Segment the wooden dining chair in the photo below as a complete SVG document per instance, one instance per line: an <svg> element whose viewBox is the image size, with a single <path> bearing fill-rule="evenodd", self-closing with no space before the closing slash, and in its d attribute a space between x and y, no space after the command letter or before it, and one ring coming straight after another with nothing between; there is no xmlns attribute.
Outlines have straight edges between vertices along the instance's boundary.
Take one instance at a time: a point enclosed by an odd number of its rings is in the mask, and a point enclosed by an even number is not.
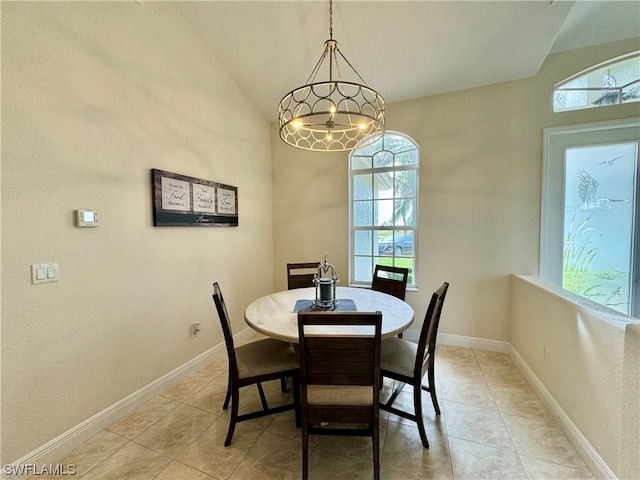
<svg viewBox="0 0 640 480"><path fill-rule="evenodd" d="M371 289L377 291L389 294L404 301L406 293L406 288L409 270L406 268L376 264L372 281ZM402 338L403 334L399 332L398 337Z"/></svg>
<svg viewBox="0 0 640 480"><path fill-rule="evenodd" d="M380 479L379 410L381 324L382 312L298 312L302 426L303 480L309 479L309 435L327 435L372 436L374 480Z"/></svg>
<svg viewBox="0 0 640 480"><path fill-rule="evenodd" d="M312 287L316 286L313 282L314 276L319 266L320 262L307 262L303 263L287 263L288 290L299 288Z"/></svg>
<svg viewBox="0 0 640 480"><path fill-rule="evenodd" d="M404 301L406 293L406 288L409 270L406 268L376 264L372 281L371 289L377 291L389 294Z"/></svg>
<svg viewBox="0 0 640 480"><path fill-rule="evenodd" d="M380 405L380 409L416 422L422 443L425 448L429 448L422 412L422 390L430 392L433 405L437 416L441 413L436 394L435 373L435 366L436 338L443 305L449 285L446 281L432 296L423 323L418 343L395 337L386 339L382 342L381 363L380 369L382 378L386 377L399 382L389 399ZM403 411L392 406L406 384L413 386L414 408L414 413ZM428 387L422 384L424 373L428 373Z"/></svg>
<svg viewBox="0 0 640 480"><path fill-rule="evenodd" d="M228 313L218 282L213 284L214 289L213 298L221 324L227 350L229 371L226 397L222 409L227 409L231 400L231 411L228 432L224 443L225 447L229 446L232 440L236 424L243 421L293 409L296 411L296 425L300 427L299 366L298 355L289 343L269 338L256 341L235 347ZM288 377L294 378L293 394L294 398L293 403L269 408L263 387L262 382L278 379L282 380ZM258 411L239 415L240 388L256 384L263 409Z"/></svg>

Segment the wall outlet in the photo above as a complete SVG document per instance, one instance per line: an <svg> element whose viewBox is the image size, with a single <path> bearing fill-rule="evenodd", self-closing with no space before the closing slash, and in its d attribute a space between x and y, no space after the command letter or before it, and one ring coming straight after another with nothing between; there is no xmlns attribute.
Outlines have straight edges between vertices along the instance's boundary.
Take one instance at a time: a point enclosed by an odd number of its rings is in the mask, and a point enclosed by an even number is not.
<svg viewBox="0 0 640 480"><path fill-rule="evenodd" d="M191 333L193 337L197 337L200 332L200 323L198 322L191 324Z"/></svg>

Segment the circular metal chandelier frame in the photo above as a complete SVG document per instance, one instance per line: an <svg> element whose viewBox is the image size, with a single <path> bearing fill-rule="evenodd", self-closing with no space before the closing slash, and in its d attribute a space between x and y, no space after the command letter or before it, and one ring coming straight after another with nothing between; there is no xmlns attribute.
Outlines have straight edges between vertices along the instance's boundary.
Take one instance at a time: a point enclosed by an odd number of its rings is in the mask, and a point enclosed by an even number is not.
<svg viewBox="0 0 640 480"><path fill-rule="evenodd" d="M376 142L384 133L384 100L376 91L367 86L351 82L337 81L326 81L306 85L293 90L282 98L279 108L280 136L283 141L299 148L315 151L346 151L362 147Z"/></svg>

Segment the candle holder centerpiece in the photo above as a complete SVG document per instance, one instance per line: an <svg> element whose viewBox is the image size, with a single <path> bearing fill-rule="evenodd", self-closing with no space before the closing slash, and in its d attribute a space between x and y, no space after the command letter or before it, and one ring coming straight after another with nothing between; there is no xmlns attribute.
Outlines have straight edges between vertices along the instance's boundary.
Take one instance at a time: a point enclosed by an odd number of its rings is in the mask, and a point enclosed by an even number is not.
<svg viewBox="0 0 640 480"><path fill-rule="evenodd" d="M316 287L316 297L314 301L314 306L321 308L335 308L339 302L336 298L336 285L339 281L337 273L334 266L328 262L326 251L324 257L324 262L319 264L317 271L314 275L313 281Z"/></svg>

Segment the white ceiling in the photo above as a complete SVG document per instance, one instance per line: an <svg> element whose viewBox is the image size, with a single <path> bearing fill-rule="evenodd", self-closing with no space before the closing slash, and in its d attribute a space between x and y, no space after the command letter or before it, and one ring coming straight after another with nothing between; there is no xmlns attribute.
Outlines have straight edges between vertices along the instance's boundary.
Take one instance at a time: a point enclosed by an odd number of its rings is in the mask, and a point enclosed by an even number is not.
<svg viewBox="0 0 640 480"><path fill-rule="evenodd" d="M549 53L633 37L640 36L640 2L604 0L550 1L399 1L333 0L333 36L342 52L370 86L390 102L534 76ZM223 1L171 2L173 6L271 121L277 120L277 104L285 94L305 83L324 49L324 42L329 38L328 1L299 0L295 1ZM329 74L324 70L315 80L326 80ZM140 4L144 7L160 7L161 3Z"/></svg>

